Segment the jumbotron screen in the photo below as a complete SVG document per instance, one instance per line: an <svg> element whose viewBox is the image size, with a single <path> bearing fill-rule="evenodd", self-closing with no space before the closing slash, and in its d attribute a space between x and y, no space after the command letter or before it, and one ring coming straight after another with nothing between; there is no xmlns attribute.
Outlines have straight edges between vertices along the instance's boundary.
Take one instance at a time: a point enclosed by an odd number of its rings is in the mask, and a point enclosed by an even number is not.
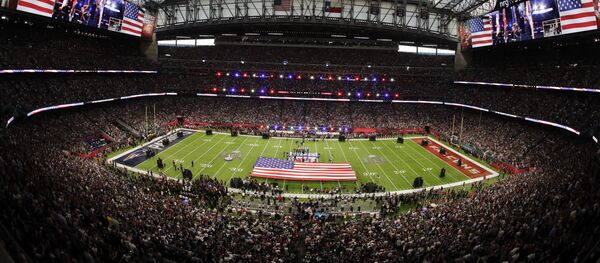
<svg viewBox="0 0 600 263"><path fill-rule="evenodd" d="M459 34L462 48L475 48L530 40L588 31L598 30L600 21L598 0L528 0L524 1L512 0L504 0L497 2L495 11L482 16L470 19L459 27Z"/></svg>
<svg viewBox="0 0 600 263"><path fill-rule="evenodd" d="M136 4L121 0L9 0L4 2L11 2L3 5L3 7L12 8L24 12L51 18L72 23L113 31L138 37L151 38L153 34L155 25L156 19L142 8Z"/></svg>

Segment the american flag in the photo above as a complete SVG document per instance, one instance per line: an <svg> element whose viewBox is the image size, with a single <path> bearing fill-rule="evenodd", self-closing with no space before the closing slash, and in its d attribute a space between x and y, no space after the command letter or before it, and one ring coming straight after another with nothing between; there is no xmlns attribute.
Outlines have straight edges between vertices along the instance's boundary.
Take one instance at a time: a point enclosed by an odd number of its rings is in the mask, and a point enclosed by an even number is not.
<svg viewBox="0 0 600 263"><path fill-rule="evenodd" d="M594 12L593 0L558 0L558 2L560 17L562 30L562 34L566 34L579 32L591 30L596 30L598 25L597 24Z"/></svg>
<svg viewBox="0 0 600 263"><path fill-rule="evenodd" d="M312 181L357 181L356 174L348 163L308 163L296 162L274 158L263 157L259 157L250 176L265 178L287 180Z"/></svg>
<svg viewBox="0 0 600 263"><path fill-rule="evenodd" d="M122 25L121 32L140 37L142 32L144 17L144 11L140 7L135 4L130 3L125 1L125 6Z"/></svg>
<svg viewBox="0 0 600 263"><path fill-rule="evenodd" d="M273 9L275 11L291 11L291 0L274 0Z"/></svg>
<svg viewBox="0 0 600 263"><path fill-rule="evenodd" d="M469 20L469 24L471 32L472 45L474 48L492 45L493 42L492 37L492 30L491 21L488 16L479 17L473 18Z"/></svg>
<svg viewBox="0 0 600 263"><path fill-rule="evenodd" d="M19 0L17 6L17 10L25 12L39 15L48 17L52 17L54 5L55 4L55 0Z"/></svg>

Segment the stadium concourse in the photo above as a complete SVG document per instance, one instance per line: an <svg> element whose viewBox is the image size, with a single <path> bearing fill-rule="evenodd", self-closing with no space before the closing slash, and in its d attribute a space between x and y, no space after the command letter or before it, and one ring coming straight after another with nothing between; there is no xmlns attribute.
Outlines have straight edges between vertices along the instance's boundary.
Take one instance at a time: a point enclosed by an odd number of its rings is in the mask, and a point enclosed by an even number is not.
<svg viewBox="0 0 600 263"><path fill-rule="evenodd" d="M516 69L493 75L494 63L484 59L474 65L493 64L488 67L479 66L454 74L453 58L357 49L348 57L343 51L317 48L247 47L224 45L178 49L160 47L158 63L147 61L130 40L98 33L84 33L61 24L52 27L6 19L1 20L0 64L3 70L0 82L1 117L5 124L0 129L0 254L16 262L453 262L595 262L600 256L600 171L599 148L592 136L598 137L600 97L598 93L484 85L453 85L453 80L488 81L519 84L570 85L598 90L597 75L580 73L562 75L556 66L573 62L559 55L544 58L544 71L528 70L529 79ZM273 125L348 128L347 138L366 137L364 133L353 133L352 128L373 128L379 136L397 136L400 129L422 130L429 125L440 140L452 143L489 163L502 164L505 168L497 179L446 189L420 191L405 195L351 196L337 189L319 190L331 198L297 199L284 197L282 190L256 180L244 180L239 193L233 193L212 174L197 174L192 181L133 173L106 163L107 156L125 151L171 131L180 117L214 131L231 132L233 123L241 134L263 134ZM298 95L296 100L240 97L241 89L258 91L263 87ZM13 73L17 69L138 70L153 73ZM356 100L357 93L395 97L415 101L443 101L449 104L367 102ZM557 47L583 57L598 49L594 44ZM516 64L533 69L531 57L511 56ZM585 68L597 73L598 60L585 59ZM329 80L311 79L310 75L337 76ZM579 133L552 126L549 122L568 126ZM344 76L361 76L357 81L343 81ZM382 81L361 81L363 76L376 77ZM269 73L269 78L255 77L251 74ZM291 61L286 65L278 65L284 59ZM459 103L476 107L461 108ZM134 95L154 93L142 98ZM301 131L291 136L306 136Z"/></svg>

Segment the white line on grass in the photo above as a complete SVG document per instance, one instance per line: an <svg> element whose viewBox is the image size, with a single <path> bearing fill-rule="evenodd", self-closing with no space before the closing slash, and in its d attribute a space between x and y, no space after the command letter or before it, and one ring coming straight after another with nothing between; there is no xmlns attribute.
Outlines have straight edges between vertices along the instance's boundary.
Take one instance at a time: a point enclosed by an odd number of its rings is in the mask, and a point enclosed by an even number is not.
<svg viewBox="0 0 600 263"><path fill-rule="evenodd" d="M210 141L205 141L205 142L198 146L196 146L196 148L189 152L180 159L185 160L185 158L201 148L205 144L209 142ZM171 166L164 171L165 173L173 167ZM214 146L218 144L218 142L211 147L210 146L209 150L213 148ZM185 148L191 145L192 144L184 146L184 148ZM191 160L195 162L198 159L195 159ZM220 143L225 137L219 141ZM204 154L200 155L203 156ZM182 147L181 151L183 149ZM212 142L211 140L210 142ZM193 142L192 143L193 145Z"/></svg>
<svg viewBox="0 0 600 263"><path fill-rule="evenodd" d="M359 161L363 167L365 171L366 174L368 171L367 167L366 166L362 161L360 157L356 151L357 150L352 150L350 151L354 152L357 157ZM371 176L369 175L363 175L369 178L374 184L375 182ZM348 139L348 142L351 147L352 145ZM343 150L340 145L340 149L342 149L342 152ZM353 148L355 148L354 146Z"/></svg>
<svg viewBox="0 0 600 263"><path fill-rule="evenodd" d="M237 172L237 171L242 164L243 164L245 160L250 154L245 154L244 158L241 161L231 175L227 181L228 182L230 181ZM255 143L257 143L260 138L261 137L257 137L257 139ZM253 146L251 146L251 150L250 150L251 152L254 147L255 146Z"/></svg>
<svg viewBox="0 0 600 263"><path fill-rule="evenodd" d="M426 159L435 166L439 168L443 168L442 167L438 165L430 159L425 158L425 157L421 152L417 150L413 147L409 146L409 148L413 149L413 151L417 152L417 153ZM453 166L448 164L448 166L455 170L456 171L461 175L462 175L468 179L472 179ZM457 181L462 181L458 178L457 178L451 174L448 175ZM425 151L439 159L436 155L430 152L426 149L425 150ZM413 142L416 146L420 147L417 143L411 140L410 140L409 144Z"/></svg>
<svg viewBox="0 0 600 263"><path fill-rule="evenodd" d="M224 162L218 170L214 173L214 177L218 177L219 172L226 166L227 162ZM250 136L246 136L246 139L240 144L238 148L235 149L235 151L239 151L239 149L243 146ZM216 158L220 156L220 153L214 157L210 162L212 163ZM227 147L221 151L221 153L224 152ZM200 173L202 170L199 172Z"/></svg>
<svg viewBox="0 0 600 263"><path fill-rule="evenodd" d="M398 190L398 188L393 182L387 175L385 171L382 169L380 165L376 164L374 164L382 173L393 186L396 189L394 190ZM371 155L370 151L369 151L367 146L365 146L363 141L361 141L361 145L363 145L363 146L367 152L368 155ZM362 160L361 161L362 163Z"/></svg>
<svg viewBox="0 0 600 263"><path fill-rule="evenodd" d="M204 137L205 136L200 135L199 137L195 139L191 142L185 145L181 148L166 157L164 157L165 161L178 153L189 146L192 145L198 140ZM159 155L162 154L166 153L169 149L173 148L173 150L176 146L178 144L183 142L187 139L190 139L188 138L178 142L177 144L173 145L167 149L159 153ZM152 170L157 167L157 164L151 168L148 170ZM166 173L166 170L165 171Z"/></svg>
<svg viewBox="0 0 600 263"><path fill-rule="evenodd" d="M402 162L414 173L417 178L420 175L413 169L414 168L410 165L402 158L396 153L393 150L393 149L388 146L387 146L385 142L381 142L385 147L386 145L388 149L390 149L393 154ZM379 150L389 163L398 171L400 170L395 166L393 162L391 162L383 152L382 150ZM410 187L412 184L406 178L404 175L400 175L408 184ZM429 183L425 182L423 183L427 184Z"/></svg>

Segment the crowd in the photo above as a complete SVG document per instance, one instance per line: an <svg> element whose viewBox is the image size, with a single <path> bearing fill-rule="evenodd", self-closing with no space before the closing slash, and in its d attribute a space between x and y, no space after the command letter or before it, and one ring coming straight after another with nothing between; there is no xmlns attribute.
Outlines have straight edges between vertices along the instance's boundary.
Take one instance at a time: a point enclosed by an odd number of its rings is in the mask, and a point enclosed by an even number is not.
<svg viewBox="0 0 600 263"><path fill-rule="evenodd" d="M73 110L56 111L18 120L9 127L0 129L0 224L0 236L13 240L7 248L16 262L364 262L433 262L446 261L469 262L593 262L599 258L600 221L600 165L598 147L586 138L516 119L442 105L307 101L194 97L194 93L215 86L271 87L293 91L382 91L399 92L402 98L439 98L568 124L590 131L599 125L598 96L577 93L545 92L522 89L452 87L445 66L453 64L449 58L406 55L390 51L366 51L356 56L347 56L347 49L318 50L227 46L223 47L163 50L174 59L164 62L175 68L195 67L203 61L177 62L190 57L214 61L212 67L232 64L226 61L249 61L255 71L276 64L272 69L285 69L284 60L317 73L332 67L354 69L368 64L388 75L400 74L395 84L361 82L329 84L304 79L291 81L276 78L265 80L216 77L214 68L192 74L46 76L14 76L0 79L1 117L25 114L34 108L56 104L108 98L141 93L174 90L193 96L146 98L84 106ZM191 182L130 173L96 159L81 158L80 154L90 150L83 139L102 132L116 142L116 148L139 144L141 134L164 133L178 117L210 127L245 123L249 133L266 129L266 125L316 127L422 128L430 125L440 137L479 149L485 158L531 169L521 175L509 175L490 186L482 184L451 190L425 191L406 196L389 196L359 200L348 197L337 197L327 200L285 200L279 196L282 190L252 181L243 182L241 195L229 193L226 182L218 182L206 174ZM0 65L5 68L111 68L128 69L156 68L153 64L138 58L130 45L101 38L91 41L86 37L2 22L0 29L8 34L0 44ZM348 216L368 207L379 209L376 216ZM439 73L427 81L411 68ZM417 204L409 213L399 213L402 203ZM426 204L432 200L440 203L434 207Z"/></svg>
<svg viewBox="0 0 600 263"><path fill-rule="evenodd" d="M203 177L198 182L184 183L141 175L135 176L92 159L81 159L69 148L84 136L102 129L116 114L138 109L136 113L117 115L128 123L132 118L143 119L142 107L154 100L136 102L42 115L2 131L0 139L4 150L0 159L1 178L0 199L3 209L1 221L21 247L13 257L17 259L48 262L77 260L84 261L116 261L133 262L152 260L192 261L317 261L435 261L459 259L463 261L482 259L489 261L561 261L569 259L591 259L600 229L593 223L600 219L598 184L597 154L589 143L573 139L568 135L539 127L495 118L491 115L465 114L463 139L486 145L510 158L525 160L536 169L526 174L508 177L488 187L477 188L469 195L456 192L418 193L436 199L448 195L445 202L434 208L424 205L406 215L396 216L397 203L423 199L417 196L400 197L392 196L374 200L385 217L346 218L330 212L341 212L335 200L323 202L316 200L283 205L274 199L253 207L277 213L253 213L228 207L231 201L222 183ZM408 126L430 124L443 133L451 133L452 115L460 112L442 107L403 105L399 111L407 113L390 122ZM246 100L208 99L192 98L182 103L179 98L170 98L156 104L172 104L178 107L159 106L161 122L181 113L194 110L190 105L214 104L229 113L229 108L221 104L235 105L232 110L239 119L252 119L253 111L246 111ZM370 202L354 204L352 200L336 199L346 212L365 210ZM217 120L225 115L203 112L204 120ZM350 112L363 110L361 104L345 104ZM338 103L327 103L324 108L337 108ZM537 142L528 145L526 137ZM238 200L233 205L245 204Z"/></svg>

